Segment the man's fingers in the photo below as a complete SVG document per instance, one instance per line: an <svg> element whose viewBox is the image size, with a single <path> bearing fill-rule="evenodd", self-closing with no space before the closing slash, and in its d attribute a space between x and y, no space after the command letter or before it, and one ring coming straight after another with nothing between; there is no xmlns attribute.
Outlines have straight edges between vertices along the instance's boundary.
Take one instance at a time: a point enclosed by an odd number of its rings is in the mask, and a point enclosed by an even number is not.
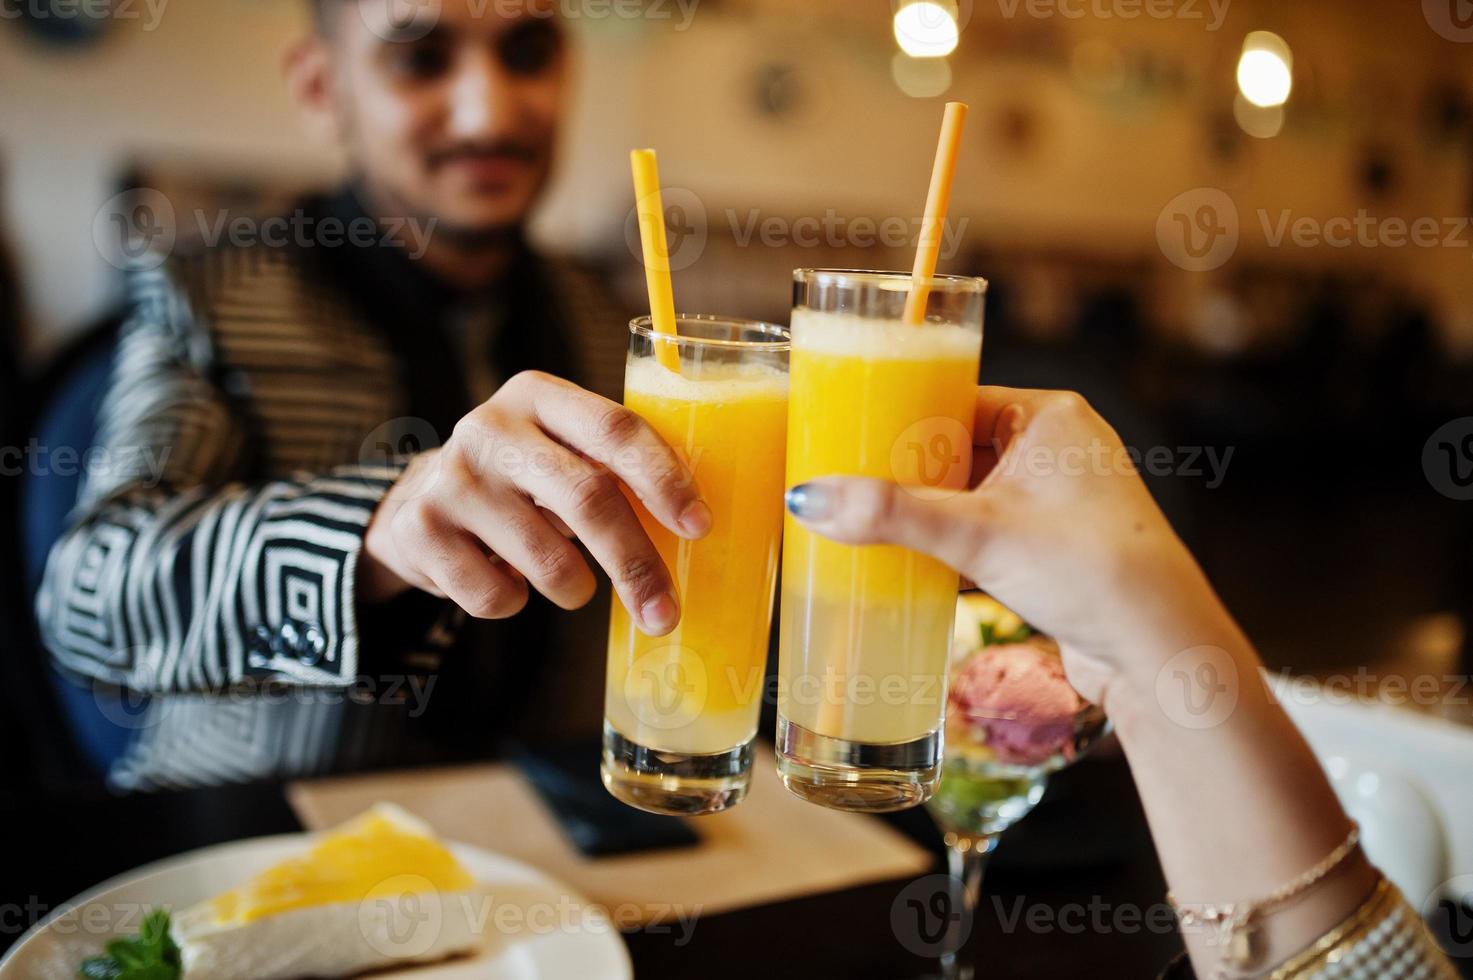
<svg viewBox="0 0 1473 980"><path fill-rule="evenodd" d="M534 450L543 465L525 468L514 481L518 492L552 513L569 528L609 576L618 595L642 630L651 635L663 635L673 629L679 619L679 607L670 575L620 483L607 469L550 440ZM571 544L564 544L576 554Z"/></svg>
<svg viewBox="0 0 1473 980"><path fill-rule="evenodd" d="M975 493L936 497L934 492L910 489L884 481L860 478L831 477L810 481L790 489L786 498L789 511L808 528L828 538L851 544L894 544L932 555L963 574L972 576L986 532L986 507Z"/></svg>
<svg viewBox="0 0 1473 980"><path fill-rule="evenodd" d="M669 572L655 547L639 522L633 507L613 476L592 465L581 480L570 485L561 501L553 508L574 531L579 539L609 576L616 593L642 631L652 636L663 635L673 630L679 619L680 608Z"/></svg>
<svg viewBox="0 0 1473 980"><path fill-rule="evenodd" d="M572 530L557 514L538 503L537 508L539 512L563 537L572 539L575 536Z"/></svg>
<svg viewBox="0 0 1473 980"><path fill-rule="evenodd" d="M413 567L413 571L431 581L437 590L475 618L498 619L513 616L525 606L528 595L527 583L510 567L489 554L464 532L433 518L421 508L407 508L395 517L393 532L398 551Z"/></svg>
<svg viewBox="0 0 1473 980"><path fill-rule="evenodd" d="M456 517L466 529L509 565L521 573L532 586L562 609L575 609L585 605L593 596L597 586L594 577L576 546L543 516L544 512L511 487L496 493L483 492L466 501Z"/></svg>
<svg viewBox="0 0 1473 980"><path fill-rule="evenodd" d="M539 426L554 439L608 468L635 493L657 520L679 536L693 539L703 537L711 528L711 511L700 499L694 476L686 463L641 417L623 406L557 378L533 373L516 378Z"/></svg>

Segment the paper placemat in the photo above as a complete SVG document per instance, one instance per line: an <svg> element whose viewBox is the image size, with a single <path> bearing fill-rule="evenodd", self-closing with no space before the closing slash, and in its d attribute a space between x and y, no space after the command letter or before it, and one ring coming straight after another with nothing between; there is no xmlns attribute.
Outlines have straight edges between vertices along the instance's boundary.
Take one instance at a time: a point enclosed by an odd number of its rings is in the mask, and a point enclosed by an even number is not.
<svg viewBox="0 0 1473 980"><path fill-rule="evenodd" d="M874 818L830 810L798 800L781 785L770 749L758 747L749 797L731 811L691 820L702 841L697 846L603 858L587 858L576 851L516 767L497 764L331 778L290 784L287 797L306 828L319 831L356 815L378 801L393 802L426 820L446 839L460 841L522 860L578 889L585 896L616 911L618 924L629 925L660 921L683 909L684 914L710 914L878 881L914 877L932 868L932 855Z"/></svg>

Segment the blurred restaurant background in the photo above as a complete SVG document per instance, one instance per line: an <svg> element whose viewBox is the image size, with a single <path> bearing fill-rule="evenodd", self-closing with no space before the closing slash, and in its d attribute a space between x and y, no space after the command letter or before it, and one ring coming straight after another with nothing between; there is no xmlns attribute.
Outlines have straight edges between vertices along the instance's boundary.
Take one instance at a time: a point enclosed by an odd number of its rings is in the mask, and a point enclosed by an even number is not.
<svg viewBox="0 0 1473 980"><path fill-rule="evenodd" d="M575 97L555 185L535 221L537 241L597 264L636 309L643 301L625 153L636 144L659 147L681 308L786 320L793 267L908 268L943 100L972 104L941 269L990 279L982 379L991 383L1080 389L1145 453L1147 480L1271 665L1302 675L1371 670L1370 697L1391 677L1433 676L1443 692L1413 707L1467 721L1473 692L1455 685L1469 670L1473 527L1468 496L1473 395L1473 27L1457 18L1458 4L1239 0L1168 5L1051 0L970 0L901 25L885 0L649 0L643 4L589 5L568 21L576 52ZM0 233L4 243L4 445L21 446L52 385L83 358L120 313L121 276L102 245L108 216L161 194L178 215L265 212L337 176L341 162L299 126L280 75L281 52L306 23L304 3L220 0L131 7L136 19L35 19L10 0L0 34ZM10 519L6 553L4 793L89 775L70 771L29 617L32 564ZM8 514L14 514L17 480L5 478Z"/></svg>

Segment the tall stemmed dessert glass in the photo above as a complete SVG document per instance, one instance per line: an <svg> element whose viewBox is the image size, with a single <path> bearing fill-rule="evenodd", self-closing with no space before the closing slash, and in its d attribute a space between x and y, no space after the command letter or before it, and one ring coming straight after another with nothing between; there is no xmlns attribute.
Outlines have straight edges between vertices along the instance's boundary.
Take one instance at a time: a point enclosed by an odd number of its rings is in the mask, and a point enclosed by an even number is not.
<svg viewBox="0 0 1473 980"><path fill-rule="evenodd" d="M944 835L952 884L952 910L964 909L963 915L950 918L953 934L943 943L942 972L946 980L970 976L971 968L958 959L961 923L972 921L978 906L984 869L1002 833L1032 810L1042 796L1049 775L1075 762L1109 730L1108 720L1100 707L1084 700L1067 681L1056 643L984 593L965 593L958 600L942 775L939 788L926 805Z"/></svg>

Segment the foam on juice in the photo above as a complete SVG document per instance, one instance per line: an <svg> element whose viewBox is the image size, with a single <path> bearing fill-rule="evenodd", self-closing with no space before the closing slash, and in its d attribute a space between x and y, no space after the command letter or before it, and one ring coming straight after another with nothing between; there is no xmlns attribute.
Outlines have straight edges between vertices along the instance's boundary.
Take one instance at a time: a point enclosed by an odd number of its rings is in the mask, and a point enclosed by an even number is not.
<svg viewBox="0 0 1473 980"><path fill-rule="evenodd" d="M822 312L799 307L793 311L791 332L793 347L808 351L867 360L976 360L979 337L975 331L959 325L927 325L919 327L898 320L885 320L842 313Z"/></svg>
<svg viewBox="0 0 1473 980"><path fill-rule="evenodd" d="M670 371L653 358L630 359L627 366L625 382L626 390L644 397L681 401L722 404L763 397L787 398L788 378L785 372L766 365L715 363L700 366L696 375L692 376L690 366L685 367L680 375Z"/></svg>

